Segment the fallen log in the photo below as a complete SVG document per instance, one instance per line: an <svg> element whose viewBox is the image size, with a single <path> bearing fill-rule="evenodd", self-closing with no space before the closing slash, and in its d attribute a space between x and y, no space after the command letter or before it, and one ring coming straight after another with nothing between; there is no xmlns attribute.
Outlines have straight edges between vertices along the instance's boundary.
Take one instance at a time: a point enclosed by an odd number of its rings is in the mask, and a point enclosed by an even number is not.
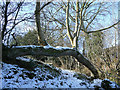
<svg viewBox="0 0 120 90"><path fill-rule="evenodd" d="M98 78L99 76L97 69L95 68L93 64L91 64L91 62L86 58L78 51L74 49L66 47L54 47L47 45L49 46L43 46L45 47L33 45L27 45L25 46L15 46L11 48L6 46L3 46L3 51L2 49L3 53L3 56L2 54L4 61L6 57L7 58L15 58L21 56L32 55L47 56L59 57L62 56L72 56L76 58L78 62L82 63L84 66L85 66L93 73L94 77L94 78Z"/></svg>

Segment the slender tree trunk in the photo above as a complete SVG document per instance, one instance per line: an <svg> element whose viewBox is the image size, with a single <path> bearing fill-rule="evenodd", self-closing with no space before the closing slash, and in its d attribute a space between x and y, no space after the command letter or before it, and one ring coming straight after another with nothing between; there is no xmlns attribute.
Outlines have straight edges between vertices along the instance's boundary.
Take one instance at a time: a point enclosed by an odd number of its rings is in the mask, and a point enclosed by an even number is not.
<svg viewBox="0 0 120 90"><path fill-rule="evenodd" d="M10 2L7 0L6 1L6 3L4 15L4 24L2 30L2 41L4 38L4 36L6 29L8 21L7 10L8 12L8 6Z"/></svg>
<svg viewBox="0 0 120 90"><path fill-rule="evenodd" d="M66 22L67 32L67 36L68 36L72 46L73 46L73 39L72 35L70 31L69 20L69 4L70 0L67 1L66 16Z"/></svg>
<svg viewBox="0 0 120 90"><path fill-rule="evenodd" d="M36 0L36 12L35 10L36 23L38 34L38 42L39 44L44 46L48 45L44 37L44 35L41 28L40 19L40 1L38 0Z"/></svg>
<svg viewBox="0 0 120 90"><path fill-rule="evenodd" d="M76 50L78 47L78 35L79 31L78 33L79 25L79 0L76 0L76 22L74 34L73 41L73 46Z"/></svg>

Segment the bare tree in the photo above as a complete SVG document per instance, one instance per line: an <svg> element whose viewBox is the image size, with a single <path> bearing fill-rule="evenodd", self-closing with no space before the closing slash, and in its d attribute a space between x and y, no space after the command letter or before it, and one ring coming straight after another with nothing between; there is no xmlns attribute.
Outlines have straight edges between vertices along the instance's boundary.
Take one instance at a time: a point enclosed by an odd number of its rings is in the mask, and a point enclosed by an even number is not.
<svg viewBox="0 0 120 90"><path fill-rule="evenodd" d="M102 29L95 30L93 25L95 25L99 24L98 19L100 16L104 16L104 14L101 13L105 13L105 15L109 14L111 13L108 9L109 6L110 8L110 5L106 5L108 4L102 2L100 3L95 3L96 0L88 1L86 0L86 2L80 2L77 0L76 1L76 3L72 2L69 1L71 0L68 0L67 4L63 1L62 3L54 4L53 5L59 6L55 13L54 12L52 16L52 13L50 13L51 19L49 16L50 20L54 20L53 21L58 23L63 26L63 27L67 29L66 32L66 33L68 37L72 47L76 48L77 47L78 49L78 45L77 45L79 41L78 38L80 37L80 33L82 32L86 33L87 36L88 34L102 31L107 30L113 27L119 23L120 22L117 22L113 24L112 25ZM59 14L57 13L61 11L59 10L64 10L62 11L66 13L66 25L64 24L65 22L63 19L60 19L58 18L54 16ZM75 26L72 26L76 28L72 28L71 29L73 22ZM94 31L91 30L94 29ZM75 7L76 5L76 9Z"/></svg>
<svg viewBox="0 0 120 90"><path fill-rule="evenodd" d="M29 13L24 13L23 17L22 18L20 14L21 10L21 7L24 6L24 0L23 2L19 2L13 3L8 0L5 1L7 2L2 2L1 5L2 15L1 13L2 19L1 18L2 22L2 30L1 28L2 34L2 39L3 41L7 41L8 42L12 31L14 30L16 26L22 22L27 21L27 20L32 18Z"/></svg>

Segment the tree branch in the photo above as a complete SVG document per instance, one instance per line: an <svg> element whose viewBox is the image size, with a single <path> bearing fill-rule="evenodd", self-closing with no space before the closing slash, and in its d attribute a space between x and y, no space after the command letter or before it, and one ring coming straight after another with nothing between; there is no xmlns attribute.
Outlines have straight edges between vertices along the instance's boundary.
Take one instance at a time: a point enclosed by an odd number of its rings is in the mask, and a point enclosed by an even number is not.
<svg viewBox="0 0 120 90"><path fill-rule="evenodd" d="M88 34L93 33L104 31L113 27L118 24L119 24L120 21L118 21L118 22L108 27L101 29L93 31L86 32L85 30L81 29L83 31Z"/></svg>
<svg viewBox="0 0 120 90"><path fill-rule="evenodd" d="M52 3L53 0L52 0L48 2L41 7L38 11L39 12L35 12L38 13L44 8L51 3ZM39 0L37 0L37 3L41 1Z"/></svg>
<svg viewBox="0 0 120 90"><path fill-rule="evenodd" d="M100 5L95 15L91 21L90 21L86 27L86 31L87 30L89 26L94 20L99 13L100 11L100 9L102 5L100 3Z"/></svg>

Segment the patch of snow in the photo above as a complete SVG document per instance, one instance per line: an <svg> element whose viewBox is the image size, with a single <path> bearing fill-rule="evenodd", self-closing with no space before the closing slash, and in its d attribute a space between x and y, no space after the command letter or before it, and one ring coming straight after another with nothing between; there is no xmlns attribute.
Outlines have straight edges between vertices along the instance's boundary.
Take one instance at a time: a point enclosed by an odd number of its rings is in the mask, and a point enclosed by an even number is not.
<svg viewBox="0 0 120 90"><path fill-rule="evenodd" d="M58 50L67 49L71 49L73 48L67 47L56 46L57 51Z"/></svg>
<svg viewBox="0 0 120 90"><path fill-rule="evenodd" d="M24 46L14 46L11 48L29 48L27 47L33 48L40 47L42 46L30 45L26 45Z"/></svg>
<svg viewBox="0 0 120 90"><path fill-rule="evenodd" d="M48 45L43 47L46 49L52 48L58 50L69 49L73 49L69 47L56 46L57 47L55 47Z"/></svg>
<svg viewBox="0 0 120 90"><path fill-rule="evenodd" d="M110 79L105 78L104 80L108 81L112 84L109 85L114 88L118 87L118 85L116 85L116 83L109 80Z"/></svg>
<svg viewBox="0 0 120 90"><path fill-rule="evenodd" d="M111 82L109 79L105 78L104 80Z"/></svg>
<svg viewBox="0 0 120 90"><path fill-rule="evenodd" d="M89 82L86 80L77 79L74 75L76 72L68 70L63 70L62 68L61 73L59 76L54 76L50 73L52 72L48 70L43 66L42 67L44 68L38 68L40 67L35 68L35 71L28 71L23 68L21 68L16 65L14 65L3 63L2 74L2 87L5 88L96 88L93 86L97 85L95 86L100 86L101 88L101 84L102 80L98 79L94 79L93 82ZM28 74L33 75L31 74L35 74L35 76L31 78L27 76ZM113 83L112 82L112 87L113 87L117 84ZM48 77L49 75L49 79L47 79Z"/></svg>
<svg viewBox="0 0 120 90"><path fill-rule="evenodd" d="M17 59L20 60L18 59L28 62L30 62L30 59L22 57L16 57L16 59Z"/></svg>
<svg viewBox="0 0 120 90"><path fill-rule="evenodd" d="M44 46L45 49L54 48L54 47L48 44L49 45Z"/></svg>
<svg viewBox="0 0 120 90"><path fill-rule="evenodd" d="M47 49L52 48L58 50L68 49L72 49L74 48L66 47L58 46L54 47L48 44L49 45L43 46L45 49ZM26 45L24 46L14 46L11 48L26 48L30 47L30 48L43 47L41 46L31 45Z"/></svg>
<svg viewBox="0 0 120 90"><path fill-rule="evenodd" d="M115 82L111 82L113 83L109 85L113 88L114 88L118 87L118 84L117 86Z"/></svg>
<svg viewBox="0 0 120 90"><path fill-rule="evenodd" d="M90 88L94 88L94 86L97 86L101 87L101 82L103 81L99 79L95 79L94 79L92 84L91 82Z"/></svg>

